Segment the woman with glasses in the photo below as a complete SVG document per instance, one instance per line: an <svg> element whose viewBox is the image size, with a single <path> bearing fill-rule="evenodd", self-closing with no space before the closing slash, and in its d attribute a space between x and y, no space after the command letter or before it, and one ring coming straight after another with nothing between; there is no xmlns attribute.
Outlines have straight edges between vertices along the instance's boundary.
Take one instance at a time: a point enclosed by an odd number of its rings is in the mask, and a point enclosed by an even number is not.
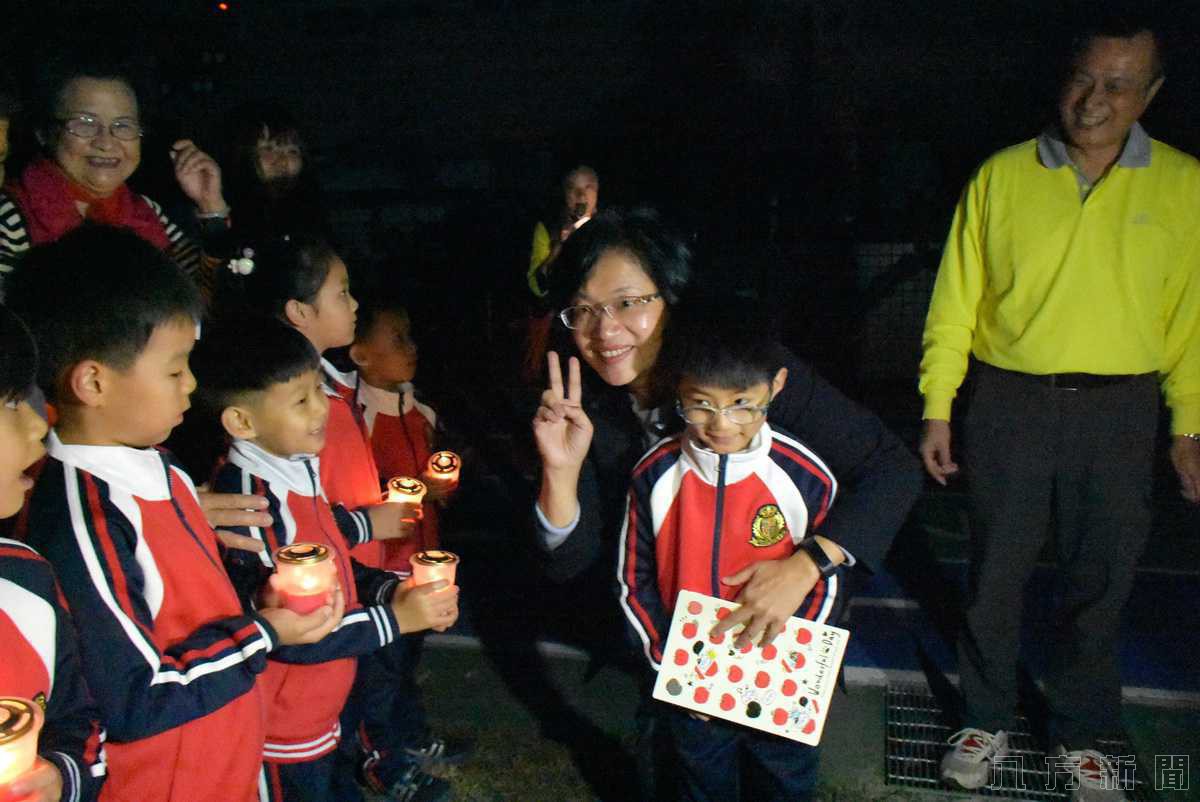
<svg viewBox="0 0 1200 802"><path fill-rule="evenodd" d="M0 194L0 282L30 246L53 241L87 221L128 228L167 253L206 288L213 264L163 213L158 204L132 191L125 182L140 164L143 131L136 94L122 71L112 63L51 63L44 72L35 100L40 119L35 133L44 155L36 159ZM222 194L220 172L215 162L187 139L174 143L171 152L176 179L184 193L195 203L204 239L218 242L227 230L229 211Z"/></svg>
<svg viewBox="0 0 1200 802"><path fill-rule="evenodd" d="M560 351L548 354L549 379L532 424L542 466L535 527L548 558L550 576L560 582L591 575L610 596L615 576L616 552L631 468L658 438L680 429L664 342L671 341L672 318L679 311L692 278L691 253L683 242L668 233L654 213L604 210L568 240L550 278L550 299L559 311ZM771 420L821 453L838 480L842 493L820 534L840 545L861 563L877 569L923 482L914 456L875 415L844 396L794 355L787 354L788 384L771 403ZM733 289L735 276L725 276L723 288ZM730 299L713 299L727 311Z"/></svg>

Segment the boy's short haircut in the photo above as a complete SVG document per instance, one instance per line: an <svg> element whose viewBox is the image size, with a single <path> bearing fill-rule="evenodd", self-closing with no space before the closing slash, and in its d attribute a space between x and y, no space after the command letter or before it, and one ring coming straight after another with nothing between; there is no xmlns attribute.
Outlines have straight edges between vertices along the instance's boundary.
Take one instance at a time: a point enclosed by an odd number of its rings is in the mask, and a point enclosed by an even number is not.
<svg viewBox="0 0 1200 802"><path fill-rule="evenodd" d="M218 416L223 410L248 394L267 390L273 385L286 382L311 370L319 370L320 356L307 338L297 330L277 319L266 315L251 315L237 321L227 320L205 331L191 355L190 364L197 381L196 401L205 413Z"/></svg>
<svg viewBox="0 0 1200 802"><path fill-rule="evenodd" d="M399 299L390 294L385 290L381 289L377 291L365 291L356 311L355 342L361 342L369 338L380 316L386 314L394 314L405 320L410 319L406 305Z"/></svg>
<svg viewBox="0 0 1200 802"><path fill-rule="evenodd" d="M23 400L28 396L36 377L37 352L36 345L28 328L21 319L5 306L0 305L0 401Z"/></svg>
<svg viewBox="0 0 1200 802"><path fill-rule="evenodd" d="M156 327L179 317L199 321L203 307L198 289L177 265L159 249L128 230L87 223L54 242L31 248L6 284L6 302L29 326L39 349L38 381L49 400L55 401L59 382L71 367L86 359L94 359L121 371L131 367L148 343Z"/></svg>
<svg viewBox="0 0 1200 802"><path fill-rule="evenodd" d="M672 334L673 342L668 350L669 368L678 381L686 377L694 382L729 389L748 388L764 382L770 385L778 370L786 364L786 353L763 315L746 303L716 310L693 308L684 313L687 318L679 321Z"/></svg>

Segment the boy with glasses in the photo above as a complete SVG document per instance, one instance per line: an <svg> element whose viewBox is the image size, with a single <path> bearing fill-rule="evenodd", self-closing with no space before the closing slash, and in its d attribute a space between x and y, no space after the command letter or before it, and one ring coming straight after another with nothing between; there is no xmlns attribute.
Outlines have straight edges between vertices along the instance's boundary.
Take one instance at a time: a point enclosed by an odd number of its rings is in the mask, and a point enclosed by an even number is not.
<svg viewBox="0 0 1200 802"><path fill-rule="evenodd" d="M822 523L836 494L837 482L825 464L800 441L766 424L768 406L787 381L786 355L766 332L743 320L729 326L702 317L677 338L677 355L666 360L677 372L677 411L687 425L684 433L661 441L635 466L621 538L618 572L620 599L626 618L654 670L658 669L678 592L686 589L739 602L744 605L719 623L713 635L744 625L732 645L769 644L794 614L822 623L835 623L843 601L843 565L853 561L834 543L812 534ZM714 721L671 705L656 705L664 732L674 746L682 799L808 798L816 781L817 748L723 721Z"/></svg>

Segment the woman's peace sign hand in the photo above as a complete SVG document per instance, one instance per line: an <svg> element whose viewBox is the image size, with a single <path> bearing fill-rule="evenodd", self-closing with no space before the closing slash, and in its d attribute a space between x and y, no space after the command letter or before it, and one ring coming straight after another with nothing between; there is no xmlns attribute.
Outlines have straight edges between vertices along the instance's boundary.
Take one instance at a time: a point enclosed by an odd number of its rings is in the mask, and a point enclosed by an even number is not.
<svg viewBox="0 0 1200 802"><path fill-rule="evenodd" d="M579 360L575 357L569 358L565 396L563 376L558 354L552 350L547 355L550 387L543 392L540 403L532 423L535 438L545 472L567 469L579 470L590 447L593 431L592 423L581 406L581 370Z"/></svg>

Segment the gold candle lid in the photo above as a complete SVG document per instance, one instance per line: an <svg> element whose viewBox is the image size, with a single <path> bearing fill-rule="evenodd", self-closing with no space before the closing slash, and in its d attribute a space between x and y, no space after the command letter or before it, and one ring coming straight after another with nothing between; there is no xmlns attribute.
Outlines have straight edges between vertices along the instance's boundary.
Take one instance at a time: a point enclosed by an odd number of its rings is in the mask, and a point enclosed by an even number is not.
<svg viewBox="0 0 1200 802"><path fill-rule="evenodd" d="M394 490L409 494L421 494L425 493L427 488L423 482L417 479L409 477L394 477L388 481L389 490Z"/></svg>
<svg viewBox="0 0 1200 802"><path fill-rule="evenodd" d="M34 728L37 714L35 703L23 698L13 697L0 698L0 745L6 744L21 738Z"/></svg>
<svg viewBox="0 0 1200 802"><path fill-rule="evenodd" d="M460 458L454 452L446 451L439 451L430 456L429 463L432 468L440 472L451 472L459 467L460 463Z"/></svg>
<svg viewBox="0 0 1200 802"><path fill-rule="evenodd" d="M319 563L329 558L329 550L325 545L310 543L297 543L279 548L274 555L277 563L285 563L295 565L310 565Z"/></svg>
<svg viewBox="0 0 1200 802"><path fill-rule="evenodd" d="M458 562L458 557L454 553L442 550L428 550L419 552L413 555L412 560L423 565L427 565L431 566L452 564Z"/></svg>

